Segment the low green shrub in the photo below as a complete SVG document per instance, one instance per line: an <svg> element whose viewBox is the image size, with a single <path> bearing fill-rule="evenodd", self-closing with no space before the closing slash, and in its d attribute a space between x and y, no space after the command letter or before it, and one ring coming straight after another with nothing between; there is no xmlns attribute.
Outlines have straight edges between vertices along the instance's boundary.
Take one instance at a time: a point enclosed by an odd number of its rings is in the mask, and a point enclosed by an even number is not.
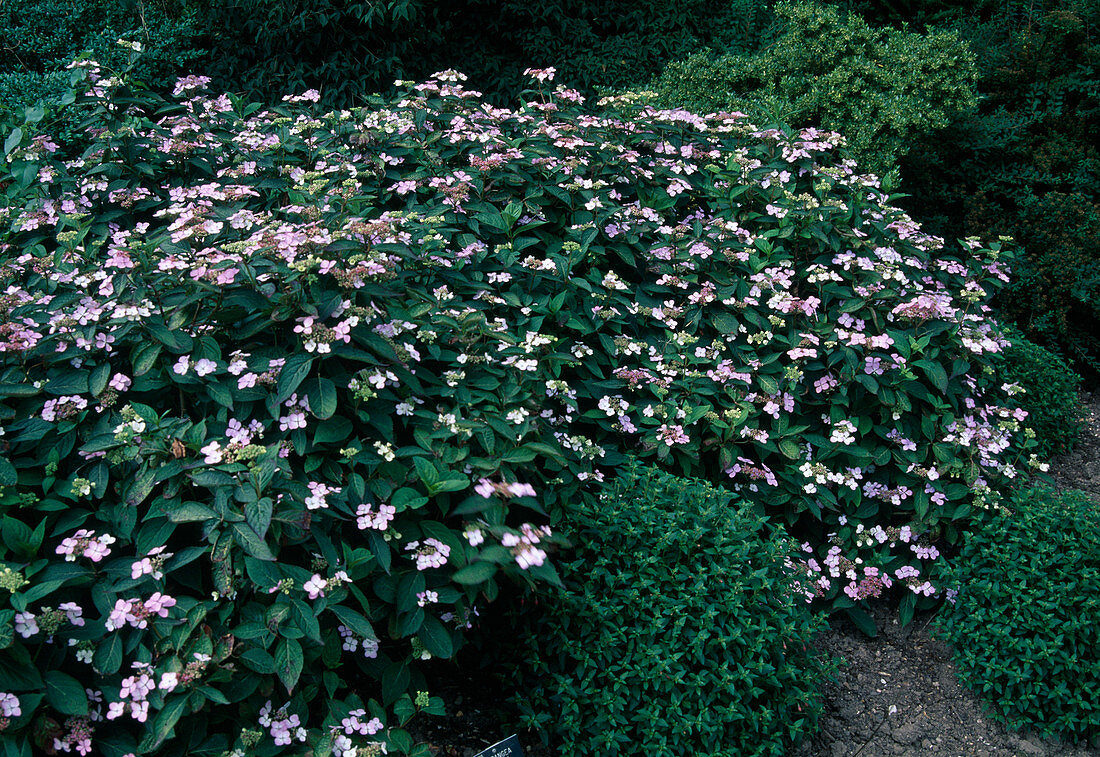
<svg viewBox="0 0 1100 757"><path fill-rule="evenodd" d="M743 109L755 118L777 118L798 126L819 126L841 132L863 167L884 173L921 137L930 134L976 106L974 86L977 75L973 56L957 34L937 31L922 35L906 30L870 27L855 14L842 18L835 8L812 2L781 3L776 8L781 30L775 43L757 52L703 51L669 65L648 87L657 92L660 105L702 112Z"/></svg>
<svg viewBox="0 0 1100 757"><path fill-rule="evenodd" d="M624 755L781 755L815 726L822 709L821 686L827 667L807 646L822 623L811 614L803 598L793 590L788 563L794 547L747 505L723 490L640 466L629 466L593 501L571 511L568 538L577 546L558 564L565 587L541 593L538 605L521 615L514 684L523 724L538 729L557 752L578 757Z"/></svg>
<svg viewBox="0 0 1100 757"><path fill-rule="evenodd" d="M1018 385L1023 392L1019 399L1021 405L1028 413L1026 424L1036 435L1036 454L1043 459L1071 450L1084 426L1078 394L1081 384L1081 378L1064 359L1049 350L1028 340L1016 331L1005 333L1011 344L1002 352L995 368L1000 378L1006 383Z"/></svg>
<svg viewBox="0 0 1100 757"><path fill-rule="evenodd" d="M2 735L11 755L42 747L44 733L87 734L107 756L255 749L347 750L353 712L371 713L354 748L419 752L403 726L419 709L438 710L419 669L423 656L450 657L503 580L554 581L549 530L630 451L672 472L726 483L828 552L801 592L831 608L851 608L883 584L862 574L847 585L848 560L907 581L931 603L935 539L952 539L1029 465L1019 414L984 368L1003 345L985 304L1007 278L1008 251L972 240L948 248L891 205L876 177L858 172L833 133L757 128L738 115L660 111L624 98L587 111L578 92L549 84L551 71L531 71L535 88L518 111L487 105L451 71L354 111L324 112L314 90L270 107L204 91L205 77L186 77L168 100L86 60L77 67L76 112L87 119L89 148L71 161L30 121L4 134L0 198L0 503L7 587L0 665L21 713Z"/></svg>
<svg viewBox="0 0 1100 757"><path fill-rule="evenodd" d="M946 604L937 621L941 635L954 645L960 679L987 701L994 717L1013 728L1028 728L1077 740L1100 736L1100 556L1100 507L1083 492L1058 493L1038 487L1019 493L1008 510L968 535L952 574L958 593L952 604Z"/></svg>

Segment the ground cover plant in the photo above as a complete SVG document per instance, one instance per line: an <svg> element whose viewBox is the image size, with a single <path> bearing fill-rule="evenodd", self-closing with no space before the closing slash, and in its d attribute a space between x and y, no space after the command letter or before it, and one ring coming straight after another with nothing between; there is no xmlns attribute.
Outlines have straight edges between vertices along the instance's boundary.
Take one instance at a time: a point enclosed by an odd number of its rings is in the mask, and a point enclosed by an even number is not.
<svg viewBox="0 0 1100 757"><path fill-rule="evenodd" d="M1021 491L1005 512L969 534L952 574L959 591L953 603L946 605L937 621L942 635L954 645L960 679L985 699L993 716L1011 727L1028 729L1073 740L1095 739L1100 732L1100 632L1095 621L1100 607L1100 508L1083 492L1056 493L1046 487Z"/></svg>
<svg viewBox="0 0 1100 757"><path fill-rule="evenodd" d="M719 487L675 477L646 466L624 466L595 501L572 511L568 537L577 546L560 565L564 586L541 594L537 610L520 613L512 681L524 725L537 728L557 753L573 755L782 755L814 728L821 711L821 685L829 667L808 649L823 622L791 588L787 566L798 548L746 503Z"/></svg>
<svg viewBox="0 0 1100 757"><path fill-rule="evenodd" d="M1011 391L1020 391L1019 402L1028 412L1028 425L1036 435L1035 453L1043 459L1072 450L1084 426L1082 415L1083 409L1078 398L1082 379L1065 360L1049 350L1032 342L1013 329L1005 332L1010 344L995 363L995 368L1000 378L1011 386Z"/></svg>
<svg viewBox="0 0 1100 757"><path fill-rule="evenodd" d="M798 592L828 609L850 609L896 582L908 587L902 614L936 595L937 545L952 541L1031 465L1023 414L986 368L1003 345L985 303L1007 277L1007 250L973 240L947 246L890 205L875 176L860 173L832 132L757 127L735 112L701 116L616 98L590 110L576 91L552 87L553 70L534 70L527 102L514 111L487 105L451 71L355 111L326 112L310 91L270 107L204 92L204 77L182 78L168 102L88 60L73 69L91 144L80 159L59 160L50 137L26 122L6 132L0 243L4 288L0 375L3 597L4 734L11 753L94 744L106 754L313 751L424 752L402 727L417 711L440 711L417 665L425 656L450 657L505 579L555 582L551 556L557 524L631 452L672 472L723 483L803 538Z"/></svg>

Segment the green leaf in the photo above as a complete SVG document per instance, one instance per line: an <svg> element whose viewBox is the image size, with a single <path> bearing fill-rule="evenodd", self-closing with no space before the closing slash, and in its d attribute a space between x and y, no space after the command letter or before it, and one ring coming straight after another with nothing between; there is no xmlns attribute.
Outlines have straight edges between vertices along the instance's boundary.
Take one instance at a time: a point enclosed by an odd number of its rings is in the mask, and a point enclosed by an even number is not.
<svg viewBox="0 0 1100 757"><path fill-rule="evenodd" d="M756 378L761 390L768 395L776 395L779 391L779 383L773 378L766 375L758 375Z"/></svg>
<svg viewBox="0 0 1100 757"><path fill-rule="evenodd" d="M423 457L415 457L413 462L418 476L425 485L429 488L438 483L440 479L439 471L431 461Z"/></svg>
<svg viewBox="0 0 1100 757"><path fill-rule="evenodd" d="M214 400L217 404L230 410L234 408L234 398L232 393L229 388L222 384L214 382L206 385L206 390L209 397Z"/></svg>
<svg viewBox="0 0 1100 757"><path fill-rule="evenodd" d="M219 519L218 513L206 506L195 502L184 502L179 505L173 507L165 512L166 517L171 521L175 523L208 521L207 520Z"/></svg>
<svg viewBox="0 0 1100 757"><path fill-rule="evenodd" d="M866 611L858 607L851 607L844 610L849 618L863 634L870 638L875 638L878 634L877 627L873 619Z"/></svg>
<svg viewBox="0 0 1100 757"><path fill-rule="evenodd" d="M276 402L281 403L288 399L305 379L311 368L315 358L308 353L301 352L290 355L280 372L277 382Z"/></svg>
<svg viewBox="0 0 1100 757"><path fill-rule="evenodd" d="M88 700L84 687L80 682L68 675L56 670L51 670L44 673L45 690L46 698L52 708L61 714L75 716L88 716Z"/></svg>
<svg viewBox="0 0 1100 757"><path fill-rule="evenodd" d="M917 360L913 364L920 368L938 390L942 393L946 393L948 386L948 377L946 372L942 365L930 360Z"/></svg>
<svg viewBox="0 0 1100 757"><path fill-rule="evenodd" d="M121 667L123 651L121 637L118 633L110 633L104 640L97 645L93 657L93 665L96 670L106 675L114 675Z"/></svg>
<svg viewBox="0 0 1100 757"><path fill-rule="evenodd" d="M424 619L418 635L426 650L436 657L448 660L454 653L453 640L451 634L439 619L428 614Z"/></svg>
<svg viewBox="0 0 1100 757"><path fill-rule="evenodd" d="M272 561L276 559L274 555L264 540L251 527L244 523L236 522L231 524L235 540L249 555L258 559Z"/></svg>
<svg viewBox="0 0 1100 757"><path fill-rule="evenodd" d="M23 130L19 127L15 127L9 134L5 140L4 145L4 152L5 156L9 155L20 145L23 135Z"/></svg>
<svg viewBox="0 0 1100 757"><path fill-rule="evenodd" d="M352 432L352 424L347 418L341 417L333 417L320 423L317 428L313 441L315 445L338 443L342 443L350 437Z"/></svg>
<svg viewBox="0 0 1100 757"><path fill-rule="evenodd" d="M72 395L88 393L89 389L88 381L89 375L86 371L70 370L66 373L45 383L42 389L46 392L55 395Z"/></svg>
<svg viewBox="0 0 1100 757"><path fill-rule="evenodd" d="M271 521L273 510L273 503L271 499L267 497L263 497L245 504L244 509L246 520L248 524L255 532L261 538L265 537Z"/></svg>
<svg viewBox="0 0 1100 757"><path fill-rule="evenodd" d="M253 647L246 650L240 657L241 661L249 668L256 672L269 675L275 673L276 669L276 662L274 657L265 650L257 647Z"/></svg>
<svg viewBox="0 0 1100 757"><path fill-rule="evenodd" d="M18 482L18 474L12 463L5 457L0 457L0 486L16 486Z"/></svg>
<svg viewBox="0 0 1100 757"><path fill-rule="evenodd" d="M149 341L143 343L134 350L132 354L133 375L136 377L141 376L148 372L156 363L162 349L162 345Z"/></svg>
<svg viewBox="0 0 1100 757"><path fill-rule="evenodd" d="M180 330L170 329L163 324L146 320L145 325L153 339L165 346L177 354L187 353L192 349L194 341L191 336Z"/></svg>
<svg viewBox="0 0 1100 757"><path fill-rule="evenodd" d="M361 614L343 605L331 605L328 609L332 611L345 626L358 635L368 639L378 639L368 619Z"/></svg>
<svg viewBox="0 0 1100 757"><path fill-rule="evenodd" d="M274 657L275 671L279 678L287 689L288 693L292 694L301 674L304 663L303 651L301 645L296 639L282 638L276 648Z"/></svg>
<svg viewBox="0 0 1100 757"><path fill-rule="evenodd" d="M320 378L307 382L305 390L309 403L311 412L320 419L327 419L333 416L337 408L337 396L335 384L327 378Z"/></svg>
<svg viewBox="0 0 1100 757"><path fill-rule="evenodd" d="M173 734L175 726L180 719L184 712L190 697L183 695L170 698L157 715L148 734L140 744L139 751L144 754L155 750L168 738Z"/></svg>
<svg viewBox="0 0 1100 757"><path fill-rule="evenodd" d="M111 373L111 367L109 363L103 363L95 368L92 372L89 382L90 393L97 398L105 389L109 381Z"/></svg>
<svg viewBox="0 0 1100 757"><path fill-rule="evenodd" d="M382 676L382 697L384 705L389 705L408 690L410 682L410 675L407 665L402 662L395 662L386 668Z"/></svg>
<svg viewBox="0 0 1100 757"><path fill-rule="evenodd" d="M498 569L497 565L489 562L481 561L476 561L455 572L452 576L452 580L463 585L477 585L489 580L495 575Z"/></svg>
<svg viewBox="0 0 1100 757"><path fill-rule="evenodd" d="M778 445L781 452L790 459L795 460L799 459L801 455L799 445L793 440L788 438L780 441Z"/></svg>
<svg viewBox="0 0 1100 757"><path fill-rule="evenodd" d="M156 470L149 468L143 468L134 477L126 488L125 493L122 498L125 503L130 506L136 506L143 502L151 493L156 483Z"/></svg>

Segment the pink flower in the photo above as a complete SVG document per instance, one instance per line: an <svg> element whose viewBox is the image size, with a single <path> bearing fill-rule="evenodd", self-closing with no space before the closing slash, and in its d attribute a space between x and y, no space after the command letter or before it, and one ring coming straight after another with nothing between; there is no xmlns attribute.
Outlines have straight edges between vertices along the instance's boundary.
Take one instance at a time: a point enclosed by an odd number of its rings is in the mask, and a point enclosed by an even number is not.
<svg viewBox="0 0 1100 757"><path fill-rule="evenodd" d="M224 453L221 448L220 444L217 440L213 440L199 450L204 456L204 462L209 465L219 464L223 461Z"/></svg>
<svg viewBox="0 0 1100 757"><path fill-rule="evenodd" d="M155 614L162 618L168 618L168 609L178 604L175 599L169 596L157 592L144 602L144 609L150 614Z"/></svg>
<svg viewBox="0 0 1100 757"><path fill-rule="evenodd" d="M304 590L308 593L310 599L313 600L324 596L324 590L327 586L327 581L318 574L314 574L303 586Z"/></svg>

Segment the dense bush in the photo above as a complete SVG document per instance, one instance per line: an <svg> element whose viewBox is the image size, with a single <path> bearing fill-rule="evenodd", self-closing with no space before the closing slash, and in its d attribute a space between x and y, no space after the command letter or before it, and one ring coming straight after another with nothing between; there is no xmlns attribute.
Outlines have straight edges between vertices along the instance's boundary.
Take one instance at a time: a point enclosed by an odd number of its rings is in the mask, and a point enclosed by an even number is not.
<svg viewBox="0 0 1100 757"><path fill-rule="evenodd" d="M525 86L524 70L529 67L557 67L560 80L587 93L595 87L626 87L647 81L667 60L682 57L707 44L721 44L739 49L755 44L769 17L765 0L605 0L597 4L583 0L502 0L456 0L445 3L404 0L368 3L349 0L233 0L229 2L189 1L201 6L215 43L202 69L215 77L215 85L268 101L286 92L318 87L326 106L338 107L360 106L368 94L392 90L394 79L422 78L439 69L458 67L471 77L471 85L499 105L510 105Z"/></svg>
<svg viewBox="0 0 1100 757"><path fill-rule="evenodd" d="M937 31L922 35L906 30L872 28L855 14L843 18L836 9L811 2L779 4L776 10L782 27L777 42L757 52L703 51L668 65L652 85L662 105L704 112L745 109L753 116L766 115L800 126L820 126L841 132L864 166L884 173L918 140L944 127L960 115L971 112L976 104L974 85L977 75L973 55L957 34Z"/></svg>
<svg viewBox="0 0 1100 757"><path fill-rule="evenodd" d="M144 55L136 61L132 75L154 86L167 87L203 52L197 15L179 0L68 0L21 0L17 3L0 3L0 29L4 30L0 47L0 118L9 113L20 117L25 107L32 107L41 101L56 101L68 88L67 64L86 49L106 66L120 66L127 63L129 50L116 44L120 37L135 41L142 46ZM54 139L68 140L76 136L76 124L70 119L53 126Z"/></svg>
<svg viewBox="0 0 1100 757"><path fill-rule="evenodd" d="M624 469L598 499L572 510L568 538L577 546L559 566L565 586L547 593L520 617L515 670L510 679L525 724L538 728L559 754L575 755L781 755L814 727L822 709L821 688L826 666L807 649L819 625L792 587L787 566L794 549L745 504L718 488L635 466Z"/></svg>
<svg viewBox="0 0 1100 757"><path fill-rule="evenodd" d="M911 198L904 205L936 230L963 231L986 238L1010 234L1021 244L1027 255L1018 268L1017 283L1000 297L1003 310L1034 340L1053 345L1094 374L1100 369L1100 286L1096 276L1100 259L1100 52L1096 30L1100 25L1100 5L1090 0L1049 0L1031 3L1002 3L981 24L962 11L952 21L977 55L981 104L978 115L960 120L941 137L912 150L901 166Z"/></svg>
<svg viewBox="0 0 1100 757"><path fill-rule="evenodd" d="M1100 736L1100 628L1095 621L1100 614L1100 508L1080 491L1057 494L1045 488L1021 492L1008 510L969 535L952 575L959 589L953 605L946 605L938 621L943 636L955 645L955 660L961 679L987 700L995 717L1013 728L1029 728L1074 739Z"/></svg>
<svg viewBox="0 0 1100 757"><path fill-rule="evenodd" d="M1036 435L1036 454L1043 459L1071 450L1084 426L1082 411L1078 397L1081 379L1063 359L1045 348L1031 342L1016 332L1007 334L1011 345L1005 349L994 367L999 378L1009 384L1016 384L1023 392L1019 399L1021 406L1028 411L1028 425Z"/></svg>
<svg viewBox="0 0 1100 757"><path fill-rule="evenodd" d="M93 142L80 160L57 160L49 137L24 128L6 135L0 273L5 283L0 349L2 532L12 640L0 655L15 706L6 735L13 751L83 739L100 714L115 722L94 737L105 754L253 749L262 755L301 737L319 752L359 732L397 752L413 748L401 726L418 708L436 709L415 666L423 655L449 656L503 575L553 581L546 529L629 449L675 472L727 482L829 553L794 566L812 576L799 590L841 609L899 579L927 598L938 537L952 538L1021 471L1021 418L982 369L1003 345L982 304L1007 277L1001 250L971 240L950 251L887 202L874 177L858 173L828 132L758 129L732 113L706 118L615 101L596 114L581 112L576 91L549 89L547 71L533 71L540 91L519 111L494 109L460 86L453 71L359 112L321 112L311 91L271 108L201 93L202 77L181 80L170 103L87 64L79 98Z"/></svg>

